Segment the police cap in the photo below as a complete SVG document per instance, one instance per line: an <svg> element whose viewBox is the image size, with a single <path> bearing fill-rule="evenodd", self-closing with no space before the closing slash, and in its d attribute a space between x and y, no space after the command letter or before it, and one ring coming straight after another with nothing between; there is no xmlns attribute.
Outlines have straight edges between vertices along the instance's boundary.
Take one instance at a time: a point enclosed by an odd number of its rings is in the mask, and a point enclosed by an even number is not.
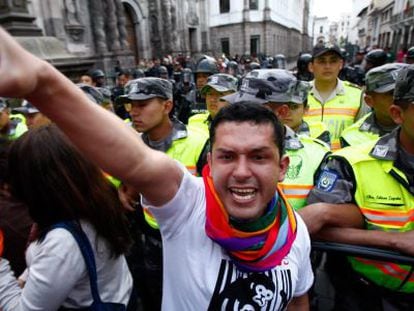
<svg viewBox="0 0 414 311"><path fill-rule="evenodd" d="M261 69L257 70L254 70L247 74L243 81L239 92L226 96L221 98L231 103L246 102L251 102L259 104L271 103L292 103L303 104L306 100L310 86L307 82L297 80L295 76L289 71L281 69Z"/></svg>
<svg viewBox="0 0 414 311"><path fill-rule="evenodd" d="M401 102L407 102L414 103L414 65L408 65L400 71L397 78L395 87L394 92L394 102L397 104Z"/></svg>
<svg viewBox="0 0 414 311"><path fill-rule="evenodd" d="M38 113L40 111L28 101L26 100L24 100L21 105L21 107L17 107L13 109L13 112L17 113L28 114Z"/></svg>
<svg viewBox="0 0 414 311"><path fill-rule="evenodd" d="M399 71L408 66L407 64L397 63L390 64L386 64L372 69L366 73L365 81L366 87L366 91L368 92L385 93L391 91L395 88L395 84Z"/></svg>
<svg viewBox="0 0 414 311"><path fill-rule="evenodd" d="M76 85L88 96L88 98L97 104L102 105L104 102L104 96L100 90L96 87L91 86L87 84L80 83Z"/></svg>
<svg viewBox="0 0 414 311"><path fill-rule="evenodd" d="M172 84L169 80L153 77L147 77L145 78L141 78L129 81L125 88L125 95L119 96L116 100L117 103L127 103L131 101L137 101L150 99L158 97L164 99L173 99L173 88Z"/></svg>
<svg viewBox="0 0 414 311"><path fill-rule="evenodd" d="M223 92L232 91L236 92L237 90L238 79L229 74L219 73L220 74L215 74L208 77L207 83L201 90L201 94L205 94L208 90L212 88L219 92Z"/></svg>
<svg viewBox="0 0 414 311"><path fill-rule="evenodd" d="M319 44L314 47L312 53L312 57L315 58L319 57L329 52L333 52L335 53L342 58L343 58L343 56L340 49L337 45L335 45L328 43L322 43L324 44Z"/></svg>

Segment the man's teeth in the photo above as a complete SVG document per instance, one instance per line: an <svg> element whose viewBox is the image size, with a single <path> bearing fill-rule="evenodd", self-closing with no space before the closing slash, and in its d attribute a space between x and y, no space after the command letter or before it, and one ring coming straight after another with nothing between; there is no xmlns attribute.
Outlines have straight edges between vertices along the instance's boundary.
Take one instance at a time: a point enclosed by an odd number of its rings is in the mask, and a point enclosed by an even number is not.
<svg viewBox="0 0 414 311"><path fill-rule="evenodd" d="M256 193L256 190L252 189L232 189L231 191L234 197L238 200L249 200L253 199Z"/></svg>

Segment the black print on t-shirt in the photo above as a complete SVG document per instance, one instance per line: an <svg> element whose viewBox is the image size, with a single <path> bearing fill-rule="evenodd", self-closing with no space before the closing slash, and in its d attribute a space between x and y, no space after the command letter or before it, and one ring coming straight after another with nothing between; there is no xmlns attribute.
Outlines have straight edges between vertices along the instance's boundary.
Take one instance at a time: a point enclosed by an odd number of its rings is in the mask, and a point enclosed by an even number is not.
<svg viewBox="0 0 414 311"><path fill-rule="evenodd" d="M285 310L292 297L292 285L291 270L281 267L265 272L245 272L239 271L233 263L223 259L221 263L219 273L212 298L208 309L209 311L226 310L250 311L263 310L269 311L280 310Z"/></svg>

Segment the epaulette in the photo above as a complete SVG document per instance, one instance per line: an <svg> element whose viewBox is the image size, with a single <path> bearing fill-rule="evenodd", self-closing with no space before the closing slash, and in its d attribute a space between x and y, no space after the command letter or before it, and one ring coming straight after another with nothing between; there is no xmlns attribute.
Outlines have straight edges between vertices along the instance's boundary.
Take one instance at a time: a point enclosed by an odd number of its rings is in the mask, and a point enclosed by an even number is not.
<svg viewBox="0 0 414 311"><path fill-rule="evenodd" d="M348 81L343 81L346 85L352 87L356 88L360 90L362 89L362 87L356 84L352 83Z"/></svg>

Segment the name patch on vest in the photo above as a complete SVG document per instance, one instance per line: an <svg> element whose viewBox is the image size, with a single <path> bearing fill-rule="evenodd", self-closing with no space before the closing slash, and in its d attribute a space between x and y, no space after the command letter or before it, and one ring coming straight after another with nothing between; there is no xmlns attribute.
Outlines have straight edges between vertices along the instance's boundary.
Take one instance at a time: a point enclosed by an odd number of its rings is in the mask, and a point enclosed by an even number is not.
<svg viewBox="0 0 414 311"><path fill-rule="evenodd" d="M320 176L318 181L317 183L317 187L322 190L328 192L332 191L333 188L338 178L338 174L337 174L334 172L326 170L324 170Z"/></svg>
<svg viewBox="0 0 414 311"><path fill-rule="evenodd" d="M382 204L395 205L403 205L403 201L402 197L393 195L383 194L367 194L365 197L367 202L378 203Z"/></svg>

